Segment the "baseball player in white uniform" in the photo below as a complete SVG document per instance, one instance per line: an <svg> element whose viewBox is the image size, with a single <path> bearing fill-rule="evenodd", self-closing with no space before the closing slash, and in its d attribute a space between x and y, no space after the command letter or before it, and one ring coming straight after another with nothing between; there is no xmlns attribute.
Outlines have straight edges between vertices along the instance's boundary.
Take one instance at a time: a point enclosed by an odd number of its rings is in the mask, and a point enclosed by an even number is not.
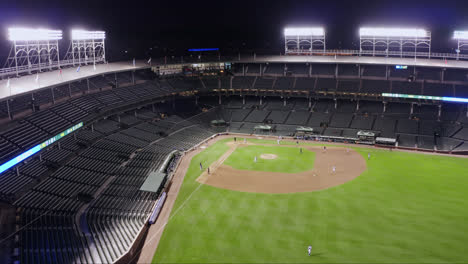
<svg viewBox="0 0 468 264"><path fill-rule="evenodd" d="M308 254L310 257L311 253L312 247L310 244L308 247Z"/></svg>

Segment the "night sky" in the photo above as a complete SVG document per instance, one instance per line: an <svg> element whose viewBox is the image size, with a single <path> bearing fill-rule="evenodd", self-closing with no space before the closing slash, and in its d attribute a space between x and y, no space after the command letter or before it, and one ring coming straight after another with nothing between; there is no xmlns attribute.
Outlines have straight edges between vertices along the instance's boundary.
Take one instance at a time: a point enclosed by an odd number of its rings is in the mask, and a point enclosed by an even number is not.
<svg viewBox="0 0 468 264"><path fill-rule="evenodd" d="M84 0L42 1L0 0L0 29L0 57L6 56L10 49L10 43L6 40L7 28L11 26L33 26L64 30L64 38L61 42L61 53L64 54L69 44L69 32L71 28L80 28L92 30L105 30L107 34L106 45L107 59L111 61L135 58L144 58L168 55L182 55L189 48L219 47L222 53L254 50L260 53L277 54L283 50L282 30L286 26L324 26L327 33L327 49L358 49L358 27L363 26L384 26L421 27L432 31L433 51L450 52L456 45L451 36L453 30L468 30L468 1L434 0L422 1L364 1L360 0L350 1L327 0L315 1L179 1L164 0L142 1L136 0L94 1Z"/></svg>

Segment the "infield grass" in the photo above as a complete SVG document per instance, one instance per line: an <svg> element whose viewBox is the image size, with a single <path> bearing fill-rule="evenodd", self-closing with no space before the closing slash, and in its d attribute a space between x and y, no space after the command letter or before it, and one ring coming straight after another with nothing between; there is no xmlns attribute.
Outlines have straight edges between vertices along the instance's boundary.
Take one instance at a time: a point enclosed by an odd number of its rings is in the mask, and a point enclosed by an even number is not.
<svg viewBox="0 0 468 264"><path fill-rule="evenodd" d="M301 155L299 148L287 147L261 146L245 146L239 147L228 157L228 159L223 163L237 169L242 170L263 171L272 172L295 173L312 170L315 157L315 153L304 149L303 150ZM277 156L277 158L269 160L260 158L261 154L273 154ZM257 157L257 162L254 162L254 157Z"/></svg>
<svg viewBox="0 0 468 264"><path fill-rule="evenodd" d="M291 194L261 194L237 192L199 184L195 180L200 175L199 162L209 164L218 159L229 148L224 143L229 140L221 140L193 158L172 211L173 216L166 226L153 261L159 263L452 263L467 263L468 223L468 159L354 147L352 147L367 159L367 153L371 152L371 159L367 161L368 169L359 177L342 185L316 192ZM306 251L308 244L313 246L312 256L308 257ZM264 141L270 144L277 141Z"/></svg>

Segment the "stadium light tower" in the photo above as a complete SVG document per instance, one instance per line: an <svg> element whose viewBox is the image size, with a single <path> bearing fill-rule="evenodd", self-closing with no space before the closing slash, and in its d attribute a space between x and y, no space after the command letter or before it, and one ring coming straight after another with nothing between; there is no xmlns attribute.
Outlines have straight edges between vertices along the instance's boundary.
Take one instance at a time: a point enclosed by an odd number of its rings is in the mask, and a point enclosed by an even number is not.
<svg viewBox="0 0 468 264"><path fill-rule="evenodd" d="M76 63L80 65L83 63L86 65L90 62L94 65L99 62L105 62L105 33L106 32L102 31L71 30L71 46L69 51L67 55L67 59L71 60L74 67Z"/></svg>
<svg viewBox="0 0 468 264"><path fill-rule="evenodd" d="M60 69L60 64L58 40L62 40L62 31L60 30L39 29L25 28L8 28L8 39L13 42L13 47L7 60L7 67L15 67L17 76L22 72L26 72L30 73L34 70L40 71L47 68L50 70L55 67Z"/></svg>
<svg viewBox="0 0 468 264"><path fill-rule="evenodd" d="M285 54L311 54L318 51L320 52L324 52L326 47L325 36L325 30L320 27L296 27L292 28L284 28L285 46Z"/></svg>
<svg viewBox="0 0 468 264"><path fill-rule="evenodd" d="M464 50L468 50L468 31L454 31L453 38L457 40L457 51L456 49L457 55L457 59L458 61L459 54Z"/></svg>
<svg viewBox="0 0 468 264"><path fill-rule="evenodd" d="M431 32L422 29L402 28L384 28L364 27L359 30L360 38L360 55L370 55L374 56L379 55L383 55L387 57L392 55L401 57L410 55L415 57L420 56L426 56L430 58L431 44Z"/></svg>

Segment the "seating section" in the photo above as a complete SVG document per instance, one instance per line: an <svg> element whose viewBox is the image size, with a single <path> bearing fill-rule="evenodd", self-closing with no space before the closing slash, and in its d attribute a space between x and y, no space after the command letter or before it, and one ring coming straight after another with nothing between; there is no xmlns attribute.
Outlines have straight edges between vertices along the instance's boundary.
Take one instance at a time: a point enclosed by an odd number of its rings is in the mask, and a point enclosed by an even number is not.
<svg viewBox="0 0 468 264"><path fill-rule="evenodd" d="M423 80L433 80L440 81L441 79L441 69L439 68L417 68L416 71L416 79Z"/></svg>
<svg viewBox="0 0 468 264"><path fill-rule="evenodd" d="M389 93L390 91L390 82L386 81L378 80L362 80L362 86L360 90L361 93L366 94L374 94Z"/></svg>
<svg viewBox="0 0 468 264"><path fill-rule="evenodd" d="M246 122L263 122L270 112L269 111L259 110L253 110L245 119Z"/></svg>
<svg viewBox="0 0 468 264"><path fill-rule="evenodd" d="M266 77L260 78L262 77L258 77L255 82L254 89L265 90L271 90L273 87L273 83L275 79L271 77L270 78Z"/></svg>
<svg viewBox="0 0 468 264"><path fill-rule="evenodd" d="M312 67L312 75L325 76L335 76L336 66L333 64L313 64Z"/></svg>
<svg viewBox="0 0 468 264"><path fill-rule="evenodd" d="M385 66L375 65L366 65L361 68L362 74L362 76L377 77L385 77L386 75L386 68Z"/></svg>
<svg viewBox="0 0 468 264"><path fill-rule="evenodd" d="M284 73L284 64L281 64L274 63L266 65L266 70L265 68L264 74L268 74L283 75Z"/></svg>
<svg viewBox="0 0 468 264"><path fill-rule="evenodd" d="M217 132L261 133L275 135L293 135L298 125L312 127L317 135L354 138L359 130L375 131L381 137L396 138L400 147L448 151L468 151L468 122L465 105L443 104L440 119L438 106L427 102L421 105L389 101L384 112L382 101L334 98L328 93L328 99L262 96L261 98L253 96L223 98L223 104L214 111L197 108L191 99L180 99L172 108L172 103L162 102L153 107L138 108L140 103L182 91L209 90L230 79L206 78L176 78L142 81L130 86L135 76L118 73L117 77L122 87L107 89L115 76L97 76L90 81L96 90L89 94L86 82L38 92L36 100L42 104L63 98L63 102L57 102L49 108L39 111L26 108L36 104L24 96L16 98L12 110L15 114L25 110L32 111L10 128L0 131L0 162L4 162L56 135L78 122L85 121L86 126L35 156L22 162L17 168L2 173L0 181L0 199L17 207L17 224L20 229L18 241L20 263L35 263L75 262L84 263L113 263L129 250L145 224L159 193L139 190L150 172L157 170L168 155L175 150L186 151ZM285 90L298 89L328 92L365 92L373 93L413 89L414 93L418 91L444 94L450 87L432 82L425 83L392 81L392 86L388 82L373 80L336 79L323 76L335 73L334 65L313 65L313 73L322 77L236 76L231 80L234 89ZM230 124L228 128L211 128L210 120L223 119ZM274 132L254 131L255 126L265 122L271 123ZM368 66L363 71L370 76L379 76L382 68ZM308 73L308 65L298 64L287 69ZM355 65L342 69L342 74L352 76L356 71ZM279 70L270 64L265 70L275 75ZM427 81L436 75L428 71L422 74ZM202 100L204 107L210 102L217 106L217 100ZM255 64L250 64L248 72L257 71ZM81 96L70 97L70 93L86 93ZM4 113L4 106L0 106L0 111Z"/></svg>
<svg viewBox="0 0 468 264"><path fill-rule="evenodd" d="M90 146L38 184L16 201L14 205L21 209L19 216L19 225L24 228L19 232L20 250L20 259L21 263L52 262L72 262L113 263L130 249L146 222L159 193L141 191L140 187L150 172L157 170L169 153L175 149L186 150L214 134L208 128L204 128L197 124L174 116L165 120L145 122L128 129L107 132L108 136L102 134L91 137L89 133L98 133L83 129L88 136L77 136L77 138L90 138ZM13 181L26 185L34 181L31 177L8 173L5 183ZM95 197L91 203L84 202L79 196ZM77 214L83 216L78 226L75 220ZM71 153L63 149L57 149L57 153ZM159 133L165 131L168 136L161 138ZM50 153L44 159L55 160ZM140 137L128 130L135 132L146 136ZM8 185L2 185L2 194L7 195L3 190ZM9 192L16 192L13 185ZM152 141L156 144L149 145ZM85 208L84 212L79 210Z"/></svg>

